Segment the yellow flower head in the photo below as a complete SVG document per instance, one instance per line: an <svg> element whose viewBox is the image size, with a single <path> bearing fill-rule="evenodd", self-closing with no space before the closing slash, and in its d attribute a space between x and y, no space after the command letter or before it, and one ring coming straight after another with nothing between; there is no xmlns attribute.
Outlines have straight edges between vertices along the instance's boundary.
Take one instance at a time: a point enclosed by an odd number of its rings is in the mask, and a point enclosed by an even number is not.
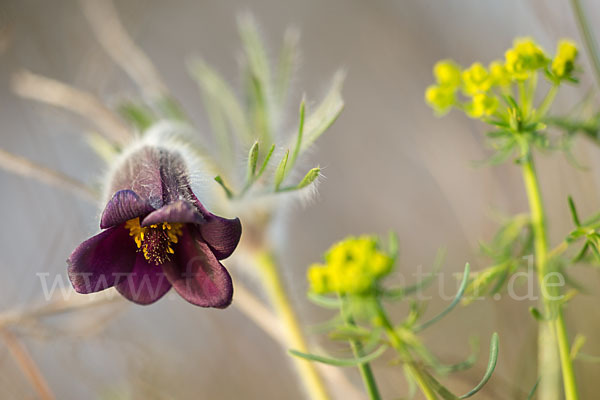
<svg viewBox="0 0 600 400"><path fill-rule="evenodd" d="M465 93L469 95L473 95L480 92L486 92L491 88L492 84L492 78L490 74L486 68L481 64L481 63L477 62L472 64L470 68L462 72L462 77L464 88Z"/></svg>
<svg viewBox="0 0 600 400"><path fill-rule="evenodd" d="M500 61L497 60L490 63L489 68L490 73L492 81L492 86L496 86L505 87L509 86L511 83L511 76L508 72L504 64Z"/></svg>
<svg viewBox="0 0 600 400"><path fill-rule="evenodd" d="M554 75L559 78L565 78L570 76L574 69L575 65L575 60L578 54L578 50L576 46L572 41L566 40L562 40L558 42L557 53L551 65L551 70Z"/></svg>
<svg viewBox="0 0 600 400"><path fill-rule="evenodd" d="M435 64L433 71L435 77L440 87L451 88L455 89L459 87L460 83L461 73L460 67L455 63L451 60L441 60Z"/></svg>
<svg viewBox="0 0 600 400"><path fill-rule="evenodd" d="M433 85L428 87L425 93L425 100L439 115L447 113L450 109L456 102L456 92L455 88Z"/></svg>
<svg viewBox="0 0 600 400"><path fill-rule="evenodd" d="M494 113L497 108L499 103L497 97L488 95L483 93L479 93L475 95L474 94L472 102L467 105L466 111L469 116L473 118L480 118L484 116L488 116Z"/></svg>
<svg viewBox="0 0 600 400"><path fill-rule="evenodd" d="M370 290L377 281L390 273L393 265L393 258L379 249L377 238L370 236L362 236L357 238L350 237L332 246L325 255L325 264L312 264L308 271L308 278L312 292L320 294L332 293L349 294L360 294Z"/></svg>
<svg viewBox="0 0 600 400"><path fill-rule="evenodd" d="M523 80L528 79L532 72L546 66L549 60L542 48L537 45L531 38L519 38L514 41L513 48L506 51L505 55L507 71L517 80Z"/></svg>

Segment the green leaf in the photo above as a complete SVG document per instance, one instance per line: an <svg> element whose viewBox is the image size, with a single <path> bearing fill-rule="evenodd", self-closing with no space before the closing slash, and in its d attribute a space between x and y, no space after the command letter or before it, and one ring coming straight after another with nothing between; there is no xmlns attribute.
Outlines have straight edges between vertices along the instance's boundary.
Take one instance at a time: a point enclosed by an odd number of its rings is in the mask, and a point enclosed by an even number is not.
<svg viewBox="0 0 600 400"><path fill-rule="evenodd" d="M541 379L541 377L539 377L536 381L536 382L532 388L528 395L527 400L532 400L535 394L538 387L539 383Z"/></svg>
<svg viewBox="0 0 600 400"><path fill-rule="evenodd" d="M187 65L191 75L195 80L205 95L205 104L213 103L227 118L230 125L238 136L243 140L250 142L253 138L243 109L231 88L218 72L212 68L200 59L194 59Z"/></svg>
<svg viewBox="0 0 600 400"><path fill-rule="evenodd" d="M393 231L390 231L388 235L388 253L389 255L392 259L394 264L395 264L398 258L399 254L399 239L397 233Z"/></svg>
<svg viewBox="0 0 600 400"><path fill-rule="evenodd" d="M581 349L585 343L586 341L586 337L582 335L578 334L577 334L575 338L571 347L570 354L570 356L571 360L575 360L579 354Z"/></svg>
<svg viewBox="0 0 600 400"><path fill-rule="evenodd" d="M142 105L136 104L132 102L126 102L118 106L118 113L125 119L129 122L137 129L141 132L145 131L154 123L156 119L152 112L152 110Z"/></svg>
<svg viewBox="0 0 600 400"><path fill-rule="evenodd" d="M274 185L275 191L279 191L280 186L285 176L286 167L288 159L289 154L289 150L287 150L284 156L280 162L275 172L274 181Z"/></svg>
<svg viewBox="0 0 600 400"><path fill-rule="evenodd" d="M432 376L427 370L421 369L421 372L426 375L430 384L437 393L445 400L458 400L459 398Z"/></svg>
<svg viewBox="0 0 600 400"><path fill-rule="evenodd" d="M238 19L238 27L243 46L247 64L249 90L247 92L249 100L254 132L258 133L259 137L263 143L272 143L271 133L272 111L271 109L273 90L271 86L271 72L269 59L266 48L259 32L256 22L250 14L245 14Z"/></svg>
<svg viewBox="0 0 600 400"><path fill-rule="evenodd" d="M308 172L301 181L295 188L296 189L301 189L306 187L313 183L319 176L320 174L320 169L319 167L315 167L308 171Z"/></svg>
<svg viewBox="0 0 600 400"><path fill-rule="evenodd" d="M329 337L333 340L358 341L366 341L372 338L372 333L368 329L354 325L345 325L336 328L335 330L329 333Z"/></svg>
<svg viewBox="0 0 600 400"><path fill-rule="evenodd" d="M571 261L572 265L573 264L580 262L586 255L589 248L589 242L586 241L586 242L582 248L579 252Z"/></svg>
<svg viewBox="0 0 600 400"><path fill-rule="evenodd" d="M417 332L421 331L434 324L440 320L450 312L460 301L462 297L467 286L468 281L469 277L470 267L469 263L467 263L464 270L462 280L459 288L453 300L449 306L437 315L428 321L414 328L414 331Z"/></svg>
<svg viewBox="0 0 600 400"><path fill-rule="evenodd" d="M572 219L574 223L577 227L581 226L577 211L572 197L568 195L568 201L569 207L571 214Z"/></svg>
<svg viewBox="0 0 600 400"><path fill-rule="evenodd" d="M257 164L258 160L259 148L259 144L257 140L253 145L249 151L248 160L247 172L247 176L246 181L251 182L254 178L256 171Z"/></svg>
<svg viewBox="0 0 600 400"><path fill-rule="evenodd" d="M310 292L308 292L307 297L310 301L319 306L329 309L340 309L342 305L341 299L326 296Z"/></svg>
<svg viewBox="0 0 600 400"><path fill-rule="evenodd" d="M259 33L257 25L253 17L249 14L244 14L238 20L238 26L239 32L243 45L249 68L254 76L259 80L262 87L269 90L270 76L270 71L269 60L265 46Z"/></svg>
<svg viewBox="0 0 600 400"><path fill-rule="evenodd" d="M514 109L519 109L519 107L516 101L512 96L508 95L503 95L502 97L509 107L511 107Z"/></svg>
<svg viewBox="0 0 600 400"><path fill-rule="evenodd" d="M253 132L258 133L258 136L263 143L268 143L272 142L270 125L271 121L266 91L263 83L255 76L251 75L249 78L250 82L249 93L249 103L250 115L252 118L252 128Z"/></svg>
<svg viewBox="0 0 600 400"><path fill-rule="evenodd" d="M299 126L298 130L297 137L293 153L290 161L288 170L290 170L294 167L302 146L302 140L304 131L305 111L305 100L303 99L300 105L299 118Z"/></svg>
<svg viewBox="0 0 600 400"><path fill-rule="evenodd" d="M297 357L303 358L307 360L342 367L354 366L367 363L373 361L384 353L387 347L388 346L382 345L378 349L371 353L367 355L361 357L350 359L345 359L330 357L321 356L307 353L300 352L296 350L289 350L289 353Z"/></svg>
<svg viewBox="0 0 600 400"><path fill-rule="evenodd" d="M293 29L287 29L284 35L282 48L279 54L279 59L277 71L277 78L275 91L276 101L275 103L279 105L283 105L287 96L290 84L298 59L298 50L299 34L297 30Z"/></svg>
<svg viewBox="0 0 600 400"><path fill-rule="evenodd" d="M497 362L499 342L498 335L495 331L492 336L490 344L490 352L488 364L486 371L481 381L470 391L464 395L460 396L460 400L461 399L469 398L475 394L488 382L492 375L495 369Z"/></svg>
<svg viewBox="0 0 600 400"><path fill-rule="evenodd" d="M301 147L300 152L304 151L310 147L319 137L324 132L332 125L342 111L344 104L341 95L341 89L344 78L344 73L338 72L334 77L328 93L319 105L315 111L311 113L306 119L304 127L304 139Z"/></svg>
<svg viewBox="0 0 600 400"><path fill-rule="evenodd" d="M263 163L255 179L256 179L260 178L263 174L267 167L271 157L273 153L275 148L275 144L273 144L270 148L268 152L263 161Z"/></svg>
<svg viewBox="0 0 600 400"><path fill-rule="evenodd" d="M475 163L476 166L493 166L498 165L504 162L515 153L516 143L514 140L511 140L503 147L498 150L491 156L487 159Z"/></svg>
<svg viewBox="0 0 600 400"><path fill-rule="evenodd" d="M529 310L530 314L537 320L535 321L544 321L548 319L535 307L530 307Z"/></svg>
<svg viewBox="0 0 600 400"><path fill-rule="evenodd" d="M225 192L228 199L230 199L234 197L232 192L227 186L224 182L221 176L216 176L214 179L222 188Z"/></svg>
<svg viewBox="0 0 600 400"><path fill-rule="evenodd" d="M470 342L471 352L467 359L461 362L454 364L450 365L446 365L440 364L434 366L438 372L446 374L466 370L470 368L474 365L477 360L479 344L479 340L475 338L471 338Z"/></svg>

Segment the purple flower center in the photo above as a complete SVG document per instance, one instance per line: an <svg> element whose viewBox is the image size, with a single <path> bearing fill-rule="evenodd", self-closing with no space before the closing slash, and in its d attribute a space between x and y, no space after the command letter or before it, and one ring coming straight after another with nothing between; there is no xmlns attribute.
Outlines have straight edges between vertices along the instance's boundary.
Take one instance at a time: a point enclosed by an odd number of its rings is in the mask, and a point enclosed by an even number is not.
<svg viewBox="0 0 600 400"><path fill-rule="evenodd" d="M169 254L175 254L171 245L178 243L179 238L182 234L182 230L183 224L179 223L169 223L165 222L151 225L147 227L140 227L139 218L136 217L127 221L124 227L130 231L129 235L132 236L139 251L143 251L144 258L158 266L170 260Z"/></svg>

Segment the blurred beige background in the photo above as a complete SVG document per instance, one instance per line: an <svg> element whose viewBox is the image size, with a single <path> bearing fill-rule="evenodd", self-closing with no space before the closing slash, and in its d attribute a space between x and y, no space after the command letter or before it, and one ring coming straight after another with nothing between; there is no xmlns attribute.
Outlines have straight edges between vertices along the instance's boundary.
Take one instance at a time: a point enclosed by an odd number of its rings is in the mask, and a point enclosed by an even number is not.
<svg viewBox="0 0 600 400"><path fill-rule="evenodd" d="M292 24L301 30L302 63L290 105L290 127L295 123L295 111L303 92L316 101L339 66L348 70L344 94L346 108L334 126L319 141L309 162L323 166L325 178L314 205L289 211L285 257L289 288L307 327L326 320L331 315L311 305L304 297L306 265L317 260L330 244L348 234L398 232L401 240L401 270L409 274L419 266L430 267L438 247L448 247L447 272L459 272L468 260L476 270L486 266L477 249L479 239L490 239L497 227L492 211L510 214L528 209L518 169L510 164L489 168L473 168L471 162L488 156L482 136L484 127L456 113L437 120L423 101L423 91L432 80L431 67L437 60L451 56L463 65L479 59L486 63L501 56L516 35L531 35L551 52L559 38L570 37L581 42L567 1L386 0L224 1L151 1L129 0L116 2L120 14L130 34L149 55L177 98L202 130L207 127L200 97L184 66L187 55L199 54L238 85L237 62L240 46L234 17L241 11L253 12L273 50L278 48L285 28ZM71 317L50 320L51 329L25 331L25 341L59 399L117 398L214 399L302 399L286 354L234 307L224 311L200 310L180 300L159 302L150 307L129 307L110 320L98 335L62 335L74 323ZM97 179L102 163L88 148L80 132L89 126L70 114L16 97L9 89L10 75L23 67L96 93L109 103L135 94L135 88L99 47L75 1L1 0L0 21L11 37L0 59L0 147L84 181ZM2 197L0 239L0 303L3 311L43 301L38 272L66 275L65 259L81 240L97 231L97 209L71 195L0 170ZM474 303L453 313L425 334L427 343L443 360L457 362L468 356L468 335L479 335L482 349L477 368L446 378L452 387L461 392L478 382L487 361L487 344L492 330L500 332L501 350L497 371L480 398L523 399L535 381L535 325L525 305L506 299ZM575 151L589 170L577 171L559 154L539 159L553 243L557 243L571 229L565 197L572 193L584 215L599 210L599 148L581 139ZM571 332L587 335L586 353L600 354L598 294L582 294L567 307ZM35 394L4 347L0 347L0 398L7 399L35 398ZM386 399L398 398L406 389L400 369L381 360L375 365ZM560 93L555 110L572 105L594 84L586 57L581 58L586 71L580 86ZM584 398L594 398L600 367L576 364ZM577 273L595 293L598 287L598 272L589 270ZM585 3L593 27L600 18L600 7L590 0ZM444 306L443 300L432 301L429 313ZM86 314L89 324L104 314ZM452 279L448 274L446 296L451 295ZM354 382L360 385L357 372L347 371ZM314 343L326 344L317 334ZM233 269L234 279L244 274ZM398 318L406 310L398 306Z"/></svg>

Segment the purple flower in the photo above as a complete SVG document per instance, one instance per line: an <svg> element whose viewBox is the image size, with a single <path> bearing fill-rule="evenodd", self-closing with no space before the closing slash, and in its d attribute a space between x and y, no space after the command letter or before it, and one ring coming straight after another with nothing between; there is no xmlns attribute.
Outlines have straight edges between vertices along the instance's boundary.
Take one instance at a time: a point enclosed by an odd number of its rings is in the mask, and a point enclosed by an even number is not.
<svg viewBox="0 0 600 400"><path fill-rule="evenodd" d="M114 194L104 209L100 222L101 232L80 244L67 260L69 278L75 290L80 293L92 293L114 286L124 297L138 304L151 304L167 293L172 286L186 301L199 306L225 308L231 303L233 291L231 278L225 267L218 261L231 255L238 243L241 235L241 225L239 219L224 219L207 211L191 190L186 163L179 153L158 147L144 146L126 156L113 174L109 190Z"/></svg>

